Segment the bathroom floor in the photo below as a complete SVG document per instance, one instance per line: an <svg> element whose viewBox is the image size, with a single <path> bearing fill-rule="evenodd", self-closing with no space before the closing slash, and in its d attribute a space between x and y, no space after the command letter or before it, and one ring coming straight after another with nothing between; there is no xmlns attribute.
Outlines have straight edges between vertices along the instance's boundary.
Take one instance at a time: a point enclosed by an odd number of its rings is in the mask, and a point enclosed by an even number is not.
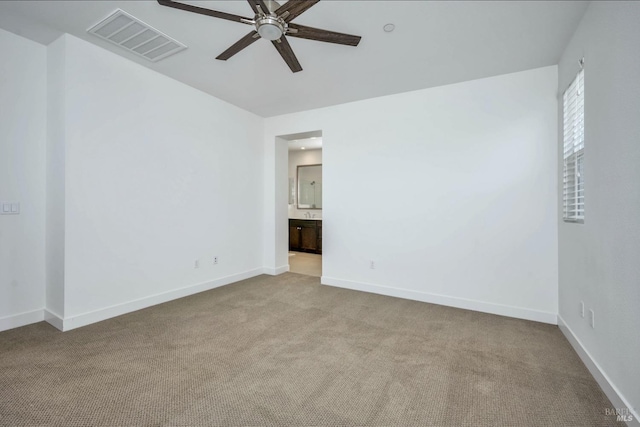
<svg viewBox="0 0 640 427"><path fill-rule="evenodd" d="M322 274L322 255L300 252L289 251L289 260L290 272L302 274L310 276L320 277Z"/></svg>

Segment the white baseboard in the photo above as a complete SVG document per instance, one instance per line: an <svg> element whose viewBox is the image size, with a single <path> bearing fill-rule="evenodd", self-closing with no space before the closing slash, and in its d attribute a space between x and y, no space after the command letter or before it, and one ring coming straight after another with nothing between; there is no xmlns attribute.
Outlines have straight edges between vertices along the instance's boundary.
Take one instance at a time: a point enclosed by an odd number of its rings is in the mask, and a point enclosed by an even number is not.
<svg viewBox="0 0 640 427"><path fill-rule="evenodd" d="M263 274L263 269L259 268L253 270L228 276L214 280L166 292L108 307L94 311L64 318L60 330L67 331L84 326L128 313L159 304L205 291ZM48 322L57 327L55 323L55 318Z"/></svg>
<svg viewBox="0 0 640 427"><path fill-rule="evenodd" d="M273 276L277 275L282 274L289 271L289 264L287 264L282 266L274 268L268 267L264 267L263 269L263 273L269 275L273 275Z"/></svg>
<svg viewBox="0 0 640 427"><path fill-rule="evenodd" d="M62 331L64 327L64 321L62 317L58 315L47 309L45 309L44 312L44 320L56 328Z"/></svg>
<svg viewBox="0 0 640 427"><path fill-rule="evenodd" d="M555 313L533 310L525 308L491 303L480 301L423 292L405 289L389 287L322 276L321 283L327 285L401 298L476 311L551 324L557 324L557 314Z"/></svg>
<svg viewBox="0 0 640 427"><path fill-rule="evenodd" d="M14 315L7 316L0 318L0 331L3 331L39 322L44 320L44 313L43 309L38 309Z"/></svg>
<svg viewBox="0 0 640 427"><path fill-rule="evenodd" d="M633 416L633 420L627 423L628 426L640 426L640 415L634 409L620 392L600 366L594 359L564 320L559 314L558 317L558 326L598 384L611 402L615 409L627 409L629 414Z"/></svg>

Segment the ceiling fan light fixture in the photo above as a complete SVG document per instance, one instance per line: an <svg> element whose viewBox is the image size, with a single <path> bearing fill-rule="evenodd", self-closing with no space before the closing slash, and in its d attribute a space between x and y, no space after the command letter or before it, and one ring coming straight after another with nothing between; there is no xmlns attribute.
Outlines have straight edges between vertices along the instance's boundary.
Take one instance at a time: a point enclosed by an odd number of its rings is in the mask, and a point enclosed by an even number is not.
<svg viewBox="0 0 640 427"><path fill-rule="evenodd" d="M256 20L256 29L259 35L263 38L271 41L280 39L280 38L285 32L285 27L279 19L269 16Z"/></svg>

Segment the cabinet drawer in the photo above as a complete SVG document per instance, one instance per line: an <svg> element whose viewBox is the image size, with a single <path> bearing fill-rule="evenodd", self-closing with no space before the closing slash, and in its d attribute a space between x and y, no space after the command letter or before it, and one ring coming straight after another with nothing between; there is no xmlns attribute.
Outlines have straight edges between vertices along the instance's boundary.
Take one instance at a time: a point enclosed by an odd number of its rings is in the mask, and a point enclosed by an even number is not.
<svg viewBox="0 0 640 427"><path fill-rule="evenodd" d="M316 228L317 227L316 222L317 224L317 220L308 220L294 219L290 219L289 221L290 227Z"/></svg>

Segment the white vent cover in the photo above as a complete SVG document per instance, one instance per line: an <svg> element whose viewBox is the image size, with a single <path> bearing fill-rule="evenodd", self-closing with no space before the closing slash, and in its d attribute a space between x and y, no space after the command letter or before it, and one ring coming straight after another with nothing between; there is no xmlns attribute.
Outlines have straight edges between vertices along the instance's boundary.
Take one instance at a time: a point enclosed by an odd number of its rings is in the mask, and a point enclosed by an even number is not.
<svg viewBox="0 0 640 427"><path fill-rule="evenodd" d="M110 15L86 31L130 51L151 61L155 62L165 58L187 48L186 46L137 19L118 8Z"/></svg>

